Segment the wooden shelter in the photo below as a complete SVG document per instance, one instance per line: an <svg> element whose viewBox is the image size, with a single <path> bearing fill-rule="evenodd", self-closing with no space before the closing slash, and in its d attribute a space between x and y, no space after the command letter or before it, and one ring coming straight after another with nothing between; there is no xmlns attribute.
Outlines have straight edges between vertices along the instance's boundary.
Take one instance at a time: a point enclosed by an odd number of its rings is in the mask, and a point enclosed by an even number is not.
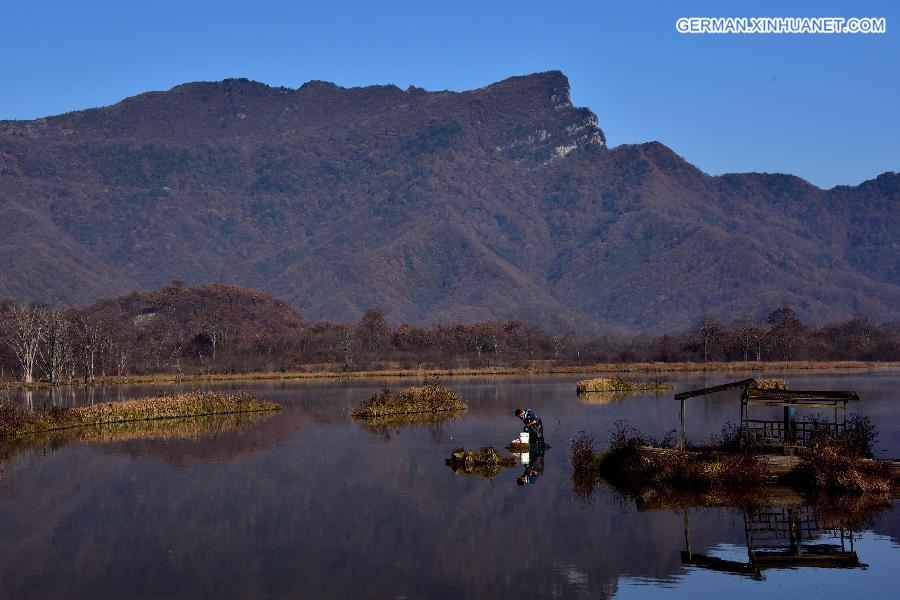
<svg viewBox="0 0 900 600"><path fill-rule="evenodd" d="M686 441L685 402L689 398L707 395L733 389L741 389L740 406L740 440L742 449L746 447L781 449L790 455L798 447L807 446L812 430L817 427L829 426L840 432L846 427L848 402L859 400L857 393L850 391L802 391L757 388L757 379L751 378L724 384L675 394L675 399L680 401L680 448L684 448ZM754 418L751 414L752 407L781 407L779 418ZM826 414L814 413L806 420L798 420L799 410L825 410Z"/></svg>

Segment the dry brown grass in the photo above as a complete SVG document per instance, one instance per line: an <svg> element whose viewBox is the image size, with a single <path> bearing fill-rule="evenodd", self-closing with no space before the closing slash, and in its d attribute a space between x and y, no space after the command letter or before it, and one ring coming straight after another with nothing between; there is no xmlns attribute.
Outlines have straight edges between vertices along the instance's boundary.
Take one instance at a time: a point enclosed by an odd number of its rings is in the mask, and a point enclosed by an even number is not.
<svg viewBox="0 0 900 600"><path fill-rule="evenodd" d="M392 394L387 387L380 394L376 394L352 411L352 416L360 418L374 418L401 415L446 412L459 412L467 410L467 406L459 397L455 391L443 386L436 377L427 378L422 386L407 388L396 394Z"/></svg>
<svg viewBox="0 0 900 600"><path fill-rule="evenodd" d="M890 463L872 460L872 446L878 435L869 418L855 415L848 422L846 429L839 433L829 426L825 425L813 431L806 451L801 457L800 465L791 476L796 481L822 493L889 494L893 487L893 473Z"/></svg>
<svg viewBox="0 0 900 600"><path fill-rule="evenodd" d="M784 379L757 379L754 387L757 389L770 390L788 390L788 382Z"/></svg>
<svg viewBox="0 0 900 600"><path fill-rule="evenodd" d="M0 404L0 437L9 439L53 431L92 426L176 418L280 410L280 406L271 402L257 401L253 396L244 393L230 394L190 392L182 394L158 396L72 408L58 408L29 412L8 403Z"/></svg>
<svg viewBox="0 0 900 600"><path fill-rule="evenodd" d="M444 461L455 473L465 475L475 475L492 478L496 476L504 468L514 466L518 463L514 457L501 455L499 451L491 445L475 450L467 450L461 447L454 449L450 457Z"/></svg>
<svg viewBox="0 0 900 600"><path fill-rule="evenodd" d="M9 438L0 438L0 474L4 469L6 463L22 453L33 449L44 450L48 448L56 448L72 443L105 444L132 441L179 439L199 440L213 437L233 431L242 431L253 426L261 420L273 415L271 411L247 412L176 418L169 418L135 421L128 421L41 431L41 432Z"/></svg>
<svg viewBox="0 0 900 600"><path fill-rule="evenodd" d="M579 381L577 385L577 391L580 393L597 392L630 392L641 391L670 390L675 388L674 384L659 381L647 382L638 382L616 377L606 377L602 378L596 378Z"/></svg>
<svg viewBox="0 0 900 600"><path fill-rule="evenodd" d="M604 480L629 497L640 498L649 494L668 495L682 491L737 495L738 491L752 490L765 482L767 475L762 466L751 455L714 452L692 452L674 449L670 434L662 440L654 440L643 437L639 432L621 421L614 424L608 449L602 453L596 452L591 435L582 432L571 442L570 459L573 469L573 485L577 495L582 496L598 481Z"/></svg>

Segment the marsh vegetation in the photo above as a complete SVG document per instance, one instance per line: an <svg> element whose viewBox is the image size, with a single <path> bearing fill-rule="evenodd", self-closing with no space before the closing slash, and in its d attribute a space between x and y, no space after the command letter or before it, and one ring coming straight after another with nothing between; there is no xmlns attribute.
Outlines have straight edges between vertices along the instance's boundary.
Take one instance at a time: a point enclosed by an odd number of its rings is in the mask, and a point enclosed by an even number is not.
<svg viewBox="0 0 900 600"><path fill-rule="evenodd" d="M499 474L503 468L515 466L518 462L514 457L501 454L494 446L486 446L475 450L467 450L461 447L454 449L450 457L445 460L446 464L457 474L468 475L474 475L491 478Z"/></svg>
<svg viewBox="0 0 900 600"><path fill-rule="evenodd" d="M605 377L582 380L578 382L577 389L578 393L600 392L629 392L663 390L670 390L675 388L674 384L659 381L643 382L639 382L617 377Z"/></svg>
<svg viewBox="0 0 900 600"><path fill-rule="evenodd" d="M797 487L811 494L889 494L895 484L891 464L872 459L872 445L877 437L877 432L869 419L855 414L840 432L827 422L813 429L809 445L800 452L799 460L792 461L786 473L775 473L769 462L750 451L739 451L739 427L732 425L723 426L722 432L703 444L687 444L685 449L676 449L674 431L659 439L647 437L624 421L617 421L611 431L608 448L601 452L596 449L592 435L582 431L571 441L570 462L573 469L573 485L583 495L600 481L605 481L627 495L634 497L658 496L675 497L691 494L722 496L744 503L767 494L767 484L777 482Z"/></svg>
<svg viewBox="0 0 900 600"><path fill-rule="evenodd" d="M375 394L351 412L354 417L367 419L374 418L385 419L392 417L421 414L448 413L458 413L466 410L467 406L455 391L444 386L437 377L429 376L424 381L422 386L412 387L407 388L395 394L388 388L384 388L381 393Z"/></svg>
<svg viewBox="0 0 900 600"><path fill-rule="evenodd" d="M96 426L108 426L134 422L206 416L271 411L280 410L280 405L271 402L256 400L253 396L245 393L230 394L193 392L181 394L171 394L70 408L56 408L29 411L7 402L0 404L0 438L9 441L29 436L57 431Z"/></svg>

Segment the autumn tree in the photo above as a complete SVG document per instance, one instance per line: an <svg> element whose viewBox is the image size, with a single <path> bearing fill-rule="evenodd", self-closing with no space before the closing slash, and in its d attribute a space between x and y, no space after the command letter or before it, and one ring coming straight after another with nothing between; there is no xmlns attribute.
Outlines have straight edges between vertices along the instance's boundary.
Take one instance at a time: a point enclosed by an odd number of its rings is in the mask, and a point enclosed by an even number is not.
<svg viewBox="0 0 900 600"><path fill-rule="evenodd" d="M767 336L774 350L784 360L789 360L795 347L802 336L804 331L804 327L794 310L788 307L782 307L770 313L767 320L770 327Z"/></svg>
<svg viewBox="0 0 900 600"><path fill-rule="evenodd" d="M383 354L390 344L390 332L387 322L387 316L386 312L380 309L370 309L365 312L355 330L355 334L363 351L369 353L379 355Z"/></svg>
<svg viewBox="0 0 900 600"><path fill-rule="evenodd" d="M433 332L429 330L404 323L396 328L391 337L391 345L399 351L421 354L433 343Z"/></svg>

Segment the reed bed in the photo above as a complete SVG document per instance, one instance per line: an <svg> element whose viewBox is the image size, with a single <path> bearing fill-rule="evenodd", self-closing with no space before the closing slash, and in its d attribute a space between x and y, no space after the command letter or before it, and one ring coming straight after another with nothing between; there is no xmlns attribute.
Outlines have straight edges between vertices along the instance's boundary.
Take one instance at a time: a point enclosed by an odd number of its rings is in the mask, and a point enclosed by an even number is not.
<svg viewBox="0 0 900 600"><path fill-rule="evenodd" d="M90 443L111 443L129 441L180 439L196 440L212 438L225 433L246 430L269 416L272 411L263 412L247 412L149 420L150 421L132 421L90 426L64 432L77 431L74 441Z"/></svg>
<svg viewBox="0 0 900 600"><path fill-rule="evenodd" d="M637 382L623 378L613 377L605 377L582 380L578 382L577 387L578 393L598 392L624 392L647 391L670 390L675 388L674 384L659 381L645 382Z"/></svg>
<svg viewBox="0 0 900 600"><path fill-rule="evenodd" d="M252 426L271 412L252 412L175 418L157 419L146 421L131 421L49 430L24 436L0 440L0 461L28 448L53 447L76 442L104 444L131 441L182 439L196 440L209 438L232 431L241 431Z"/></svg>
<svg viewBox="0 0 900 600"><path fill-rule="evenodd" d="M359 418L382 418L390 416L447 412L459 412L467 410L467 404L461 400L456 392L442 385L436 377L427 378L422 386L407 388L396 394L392 393L389 388L385 388L380 394L376 394L352 411L352 416Z"/></svg>
<svg viewBox="0 0 900 600"><path fill-rule="evenodd" d="M30 412L9 403L0 404L0 438L14 438L56 431L90 426L111 425L133 422L255 412L280 410L280 406L270 402L256 400L253 396L245 393L230 394L190 392L191 393L165 395L72 408L55 408Z"/></svg>

